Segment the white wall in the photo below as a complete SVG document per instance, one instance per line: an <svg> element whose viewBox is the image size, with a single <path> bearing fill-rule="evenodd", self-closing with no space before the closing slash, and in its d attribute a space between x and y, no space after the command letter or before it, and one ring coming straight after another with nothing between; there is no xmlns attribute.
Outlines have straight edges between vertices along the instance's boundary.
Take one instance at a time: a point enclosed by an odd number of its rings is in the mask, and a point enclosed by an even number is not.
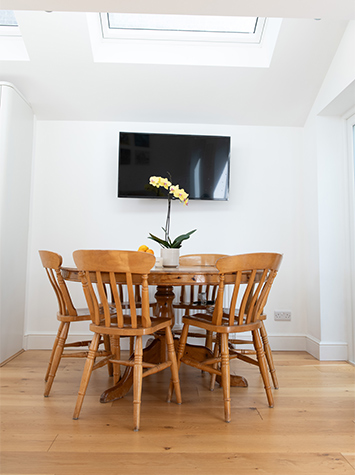
<svg viewBox="0 0 355 475"><path fill-rule="evenodd" d="M4 361L23 348L27 259L31 178L33 131L34 118L31 108L16 89L7 83L0 83L0 229L0 325L0 362Z"/></svg>
<svg viewBox="0 0 355 475"><path fill-rule="evenodd" d="M350 204L349 156L346 137L346 120L355 105L355 95L348 94L355 82L355 22L350 22L320 90L305 127L304 173L308 174L308 186L305 190L305 195L303 212L307 221L307 232L313 238L309 239L304 235L304 253L307 258L307 270L304 293L306 301L306 308L315 310L308 315L309 351L320 359L349 359L354 361L353 343L355 323L354 308L354 291L352 287L351 264L352 254L350 238L350 231L354 218L349 212Z"/></svg>
<svg viewBox="0 0 355 475"><path fill-rule="evenodd" d="M267 326L274 348L305 349L304 337L306 326L302 292L301 216L300 212L301 158L303 147L303 132L301 128L125 123L103 122L73 122L37 121L36 150L33 187L33 213L30 231L28 297L25 336L27 348L48 348L52 343L57 326L55 317L56 301L39 260L38 249L52 250L63 254L65 265L73 265L72 252L79 248L96 248L137 249L140 244L149 244L159 256L159 246L147 239L148 233L161 234L161 228L165 223L166 201L117 198L117 152L118 134L120 130L185 133L227 134L232 136L230 201L226 202L206 202L190 201L187 208L177 202L173 202L171 232L173 236L197 227L197 231L183 246L182 253L209 252L238 253L260 251L276 251L284 254L284 260L269 301ZM280 310L292 310L292 322L273 322L273 311ZM80 285L73 283L72 287L80 304L84 304ZM73 328L74 333L85 334L88 325L84 323Z"/></svg>

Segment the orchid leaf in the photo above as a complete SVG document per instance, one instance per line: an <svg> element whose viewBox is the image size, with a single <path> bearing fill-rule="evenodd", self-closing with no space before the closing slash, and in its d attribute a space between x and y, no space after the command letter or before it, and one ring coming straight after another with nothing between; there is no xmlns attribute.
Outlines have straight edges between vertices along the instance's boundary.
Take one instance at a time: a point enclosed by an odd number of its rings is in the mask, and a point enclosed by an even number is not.
<svg viewBox="0 0 355 475"><path fill-rule="evenodd" d="M163 240L156 236L150 233L148 239L152 239L154 241L158 243L164 248L181 248L182 244L182 240L183 241L189 238L196 230L196 229L184 234L183 234L177 237L173 242L168 237L168 241Z"/></svg>
<svg viewBox="0 0 355 475"><path fill-rule="evenodd" d="M154 234L149 233L149 235L148 239L152 239L154 241L158 243L164 248L168 248L170 247L168 242L161 239L156 236L152 235Z"/></svg>
<svg viewBox="0 0 355 475"><path fill-rule="evenodd" d="M173 248L180 248L182 244L182 241L189 239L189 238L196 230L196 229L184 234L183 234L179 236L172 242L170 247Z"/></svg>

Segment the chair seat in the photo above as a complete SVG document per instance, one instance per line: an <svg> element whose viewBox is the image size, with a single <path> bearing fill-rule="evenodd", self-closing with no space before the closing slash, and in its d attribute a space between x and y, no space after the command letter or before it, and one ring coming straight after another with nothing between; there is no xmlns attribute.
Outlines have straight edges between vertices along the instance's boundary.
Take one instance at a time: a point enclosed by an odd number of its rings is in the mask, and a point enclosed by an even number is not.
<svg viewBox="0 0 355 475"><path fill-rule="evenodd" d="M137 336L150 335L169 326L172 326L172 320L167 318L151 318L152 324L150 327L144 327L138 323L137 328L132 328L125 320L124 327L118 327L113 324L109 327L105 327L104 325L95 325L94 323L90 324L90 330L96 333L105 334L115 335L120 336Z"/></svg>
<svg viewBox="0 0 355 475"><path fill-rule="evenodd" d="M194 314L194 315L183 317L182 322L190 325L205 329L212 332L225 333L234 333L250 331L260 328L261 324L259 320L253 323L240 325L236 324L231 326L227 324L228 322L227 320L223 319L222 321L222 325L216 325L212 323L212 316L205 314ZM223 324L225 322L226 324Z"/></svg>

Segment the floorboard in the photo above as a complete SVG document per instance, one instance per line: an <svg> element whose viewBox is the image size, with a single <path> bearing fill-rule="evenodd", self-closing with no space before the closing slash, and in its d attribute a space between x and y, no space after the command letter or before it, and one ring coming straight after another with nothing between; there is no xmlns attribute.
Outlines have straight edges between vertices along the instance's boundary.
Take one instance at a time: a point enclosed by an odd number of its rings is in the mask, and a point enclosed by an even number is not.
<svg viewBox="0 0 355 475"><path fill-rule="evenodd" d="M224 475L234 474L295 475L355 474L355 383L355 367L344 362L320 362L304 352L274 352L280 390L274 390L275 406L271 410L267 405L265 393L257 368L235 360L232 368L234 373L244 375L250 385L246 388L232 388L232 423L226 424L223 420L222 390L218 387L212 392L208 390L209 376L183 364L180 372L183 404L167 403L166 398L169 381L169 370L144 379L142 400L141 429L138 433L133 432L132 392L121 400L106 404L99 404L100 393L113 383L104 367L93 373L79 419L75 422L72 418L84 360L66 359L61 364L49 398L43 398L44 383L43 379L49 355L48 351L26 351L0 368L1 384L1 445L0 474L5 475L61 475L100 474L147 475L159 473L173 475L215 474Z"/></svg>

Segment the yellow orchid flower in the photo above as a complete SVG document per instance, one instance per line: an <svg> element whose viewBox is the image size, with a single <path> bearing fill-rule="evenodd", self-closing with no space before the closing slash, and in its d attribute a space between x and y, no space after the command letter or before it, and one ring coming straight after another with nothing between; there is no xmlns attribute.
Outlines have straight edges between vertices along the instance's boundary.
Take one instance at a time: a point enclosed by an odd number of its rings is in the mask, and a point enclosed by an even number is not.
<svg viewBox="0 0 355 475"><path fill-rule="evenodd" d="M189 195L186 193L184 189L179 189L177 193L177 196L176 197L180 199L180 201L184 202L184 204L186 204L185 202L187 199Z"/></svg>
<svg viewBox="0 0 355 475"><path fill-rule="evenodd" d="M172 193L173 194L175 198L179 198L179 194L180 188L179 190L179 185L172 185L170 188L170 193Z"/></svg>
<svg viewBox="0 0 355 475"><path fill-rule="evenodd" d="M162 186L166 189L168 190L171 185L172 185L170 181L166 178L159 177L159 182L160 186Z"/></svg>
<svg viewBox="0 0 355 475"><path fill-rule="evenodd" d="M155 176L151 176L149 180L149 183L154 186L158 188L161 186L160 179L162 178Z"/></svg>

